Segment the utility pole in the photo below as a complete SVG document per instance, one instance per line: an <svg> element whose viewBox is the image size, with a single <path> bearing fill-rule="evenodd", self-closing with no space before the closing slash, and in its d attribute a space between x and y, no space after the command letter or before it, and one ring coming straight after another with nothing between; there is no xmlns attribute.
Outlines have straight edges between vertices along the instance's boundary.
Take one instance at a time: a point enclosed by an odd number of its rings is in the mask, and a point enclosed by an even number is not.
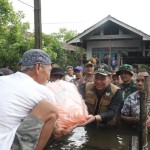
<svg viewBox="0 0 150 150"><path fill-rule="evenodd" d="M34 27L35 41L35 46L33 46L37 49L42 49L42 32L41 17L41 0L34 0Z"/></svg>

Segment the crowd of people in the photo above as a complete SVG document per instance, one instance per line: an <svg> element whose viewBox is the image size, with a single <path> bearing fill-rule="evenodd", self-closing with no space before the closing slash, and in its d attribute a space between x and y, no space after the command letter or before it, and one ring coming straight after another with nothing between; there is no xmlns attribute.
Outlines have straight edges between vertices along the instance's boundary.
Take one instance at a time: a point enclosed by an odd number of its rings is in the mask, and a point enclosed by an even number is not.
<svg viewBox="0 0 150 150"><path fill-rule="evenodd" d="M49 139L54 136L61 137L70 133L75 127L81 126L92 125L96 127L116 126L121 121L130 125L138 124L140 120L140 104L139 91L144 90L144 82L145 76L149 76L149 73L145 70L140 70L137 65L124 64L116 71L110 69L107 64L103 63L96 65L90 60L83 66L67 66L65 71L59 67L52 66L51 60L47 53L39 49L33 49L25 52L19 62L18 67L18 71L14 73L14 72L7 68L0 69L0 84L1 90L0 95L1 99L0 104L1 108L0 115L0 144L1 150L9 150L32 149L41 150L45 148ZM79 120L80 124L78 122L68 129L64 128L61 132L56 125L57 120L61 114L56 105L56 97L59 96L45 86L59 80L63 80L65 82L69 82L73 87L70 86L70 89L75 87L82 98L87 108L88 114L84 120ZM150 103L147 101L147 127L150 127ZM58 88L54 89L58 91Z"/></svg>

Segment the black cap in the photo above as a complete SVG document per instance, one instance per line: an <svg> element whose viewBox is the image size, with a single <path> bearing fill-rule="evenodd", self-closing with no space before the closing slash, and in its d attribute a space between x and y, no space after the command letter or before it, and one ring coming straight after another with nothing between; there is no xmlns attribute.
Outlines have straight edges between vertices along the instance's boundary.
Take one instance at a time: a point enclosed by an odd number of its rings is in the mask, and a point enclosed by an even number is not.
<svg viewBox="0 0 150 150"><path fill-rule="evenodd" d="M62 69L58 67L53 67L51 71L51 75L60 75L64 76L64 72L63 69Z"/></svg>

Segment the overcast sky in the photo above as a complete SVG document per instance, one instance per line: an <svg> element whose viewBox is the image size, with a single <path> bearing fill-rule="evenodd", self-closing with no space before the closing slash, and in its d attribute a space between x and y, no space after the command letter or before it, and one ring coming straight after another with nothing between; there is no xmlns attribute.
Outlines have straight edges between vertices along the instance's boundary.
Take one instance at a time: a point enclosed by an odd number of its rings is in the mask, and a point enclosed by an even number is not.
<svg viewBox="0 0 150 150"><path fill-rule="evenodd" d="M54 32L58 32L60 28L66 28L69 30L77 30L78 34L82 32L96 23L100 21L107 16L110 15L123 22L144 32L150 35L150 0L41 0L42 18L42 32L45 33L49 34ZM31 31L33 31L34 27L34 0L9 0L11 3L12 1L15 11L19 11L19 10L23 11L26 17L25 16L25 21L29 22L31 27Z"/></svg>

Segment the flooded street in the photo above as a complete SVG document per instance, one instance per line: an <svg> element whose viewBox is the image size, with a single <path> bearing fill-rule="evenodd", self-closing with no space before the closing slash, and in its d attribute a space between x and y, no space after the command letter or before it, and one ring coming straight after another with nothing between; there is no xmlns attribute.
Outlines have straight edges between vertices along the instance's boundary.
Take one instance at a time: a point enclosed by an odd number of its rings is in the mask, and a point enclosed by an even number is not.
<svg viewBox="0 0 150 150"><path fill-rule="evenodd" d="M47 149L50 150L130 150L132 141L132 138L137 139L137 131L135 131L131 128L125 127L107 128L96 129L92 127L77 127L70 136L66 137L65 138L58 141L53 142L53 144ZM134 139L134 143L136 143L139 141L135 140ZM138 149L135 147L134 147L134 150Z"/></svg>

